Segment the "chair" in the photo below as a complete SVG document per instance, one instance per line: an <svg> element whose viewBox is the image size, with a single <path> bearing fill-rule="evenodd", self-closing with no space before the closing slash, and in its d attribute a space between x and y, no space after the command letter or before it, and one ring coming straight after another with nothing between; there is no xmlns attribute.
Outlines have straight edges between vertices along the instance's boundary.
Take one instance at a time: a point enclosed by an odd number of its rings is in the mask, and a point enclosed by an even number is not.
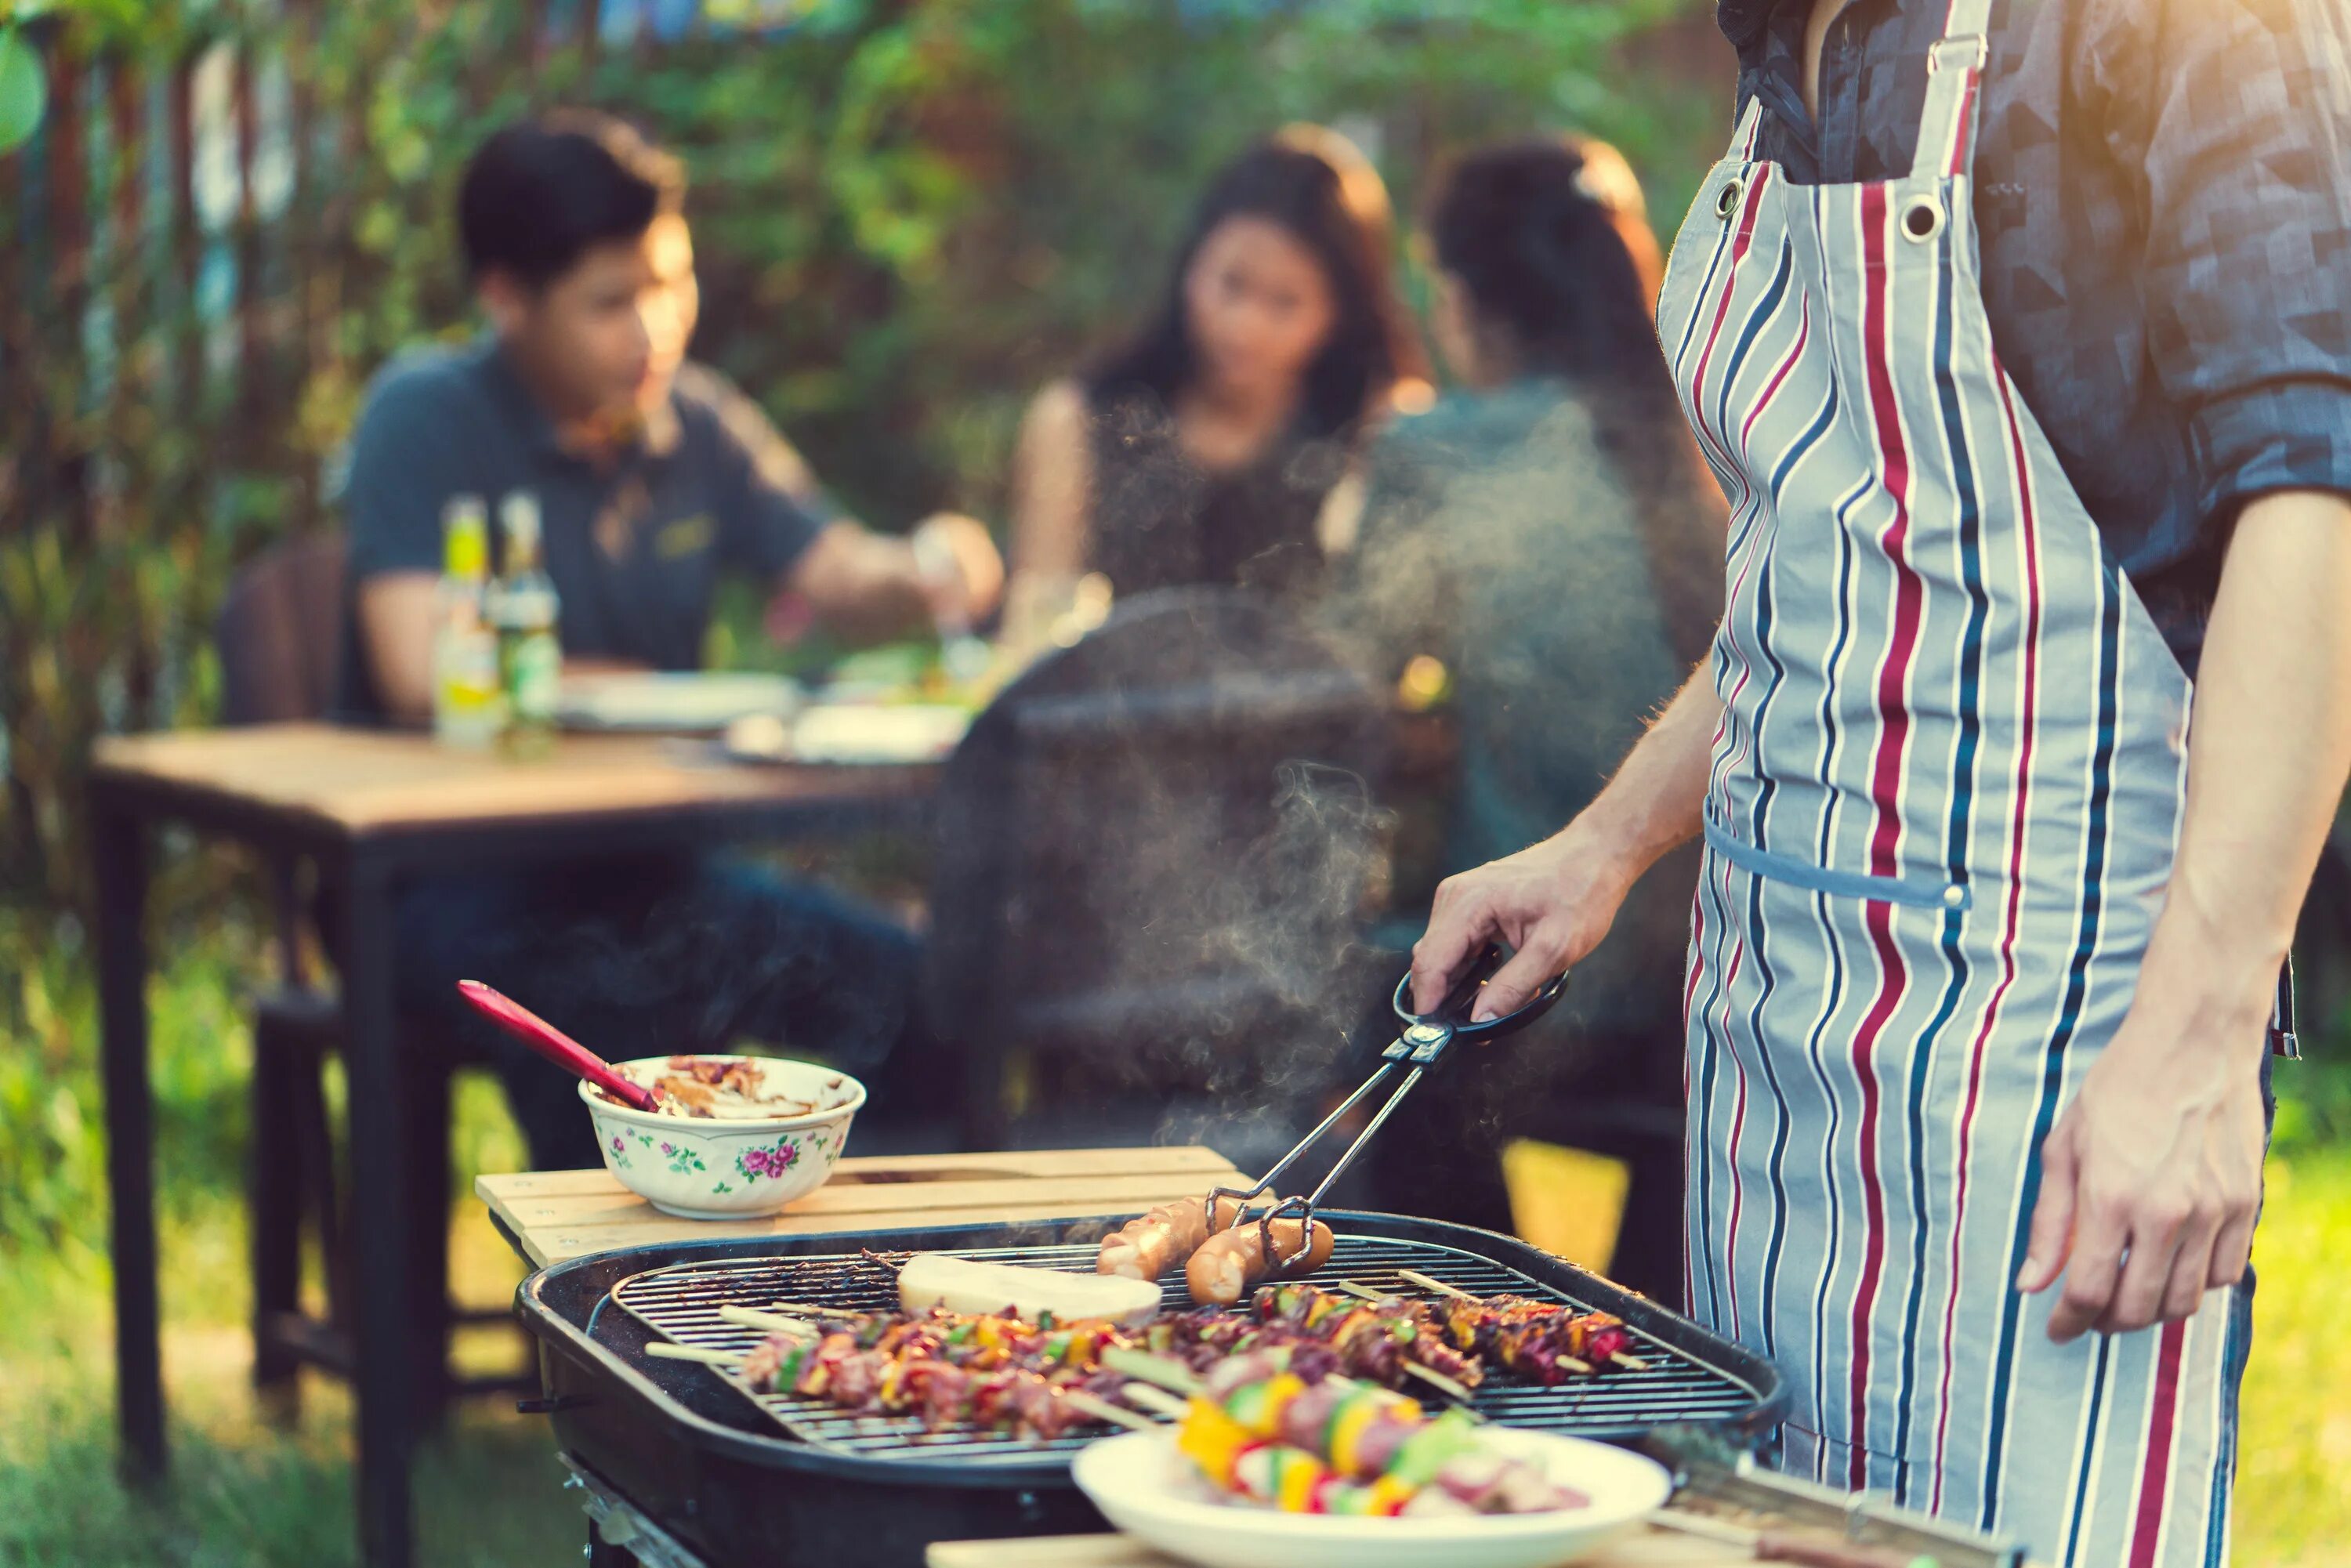
<svg viewBox="0 0 2351 1568"><path fill-rule="evenodd" d="M290 1406L303 1364L350 1375L350 1276L322 1071L341 1040L340 1009L335 995L308 973L303 940L306 914L300 867L282 859L268 865L279 973L277 986L254 999L249 1187L256 1388ZM222 722L230 726L320 720L331 708L342 628L344 546L335 535L308 535L275 546L246 564L234 581L214 628L223 676ZM436 1407L449 1393L475 1386L446 1371L447 1337L459 1321L504 1319L504 1312L459 1313L448 1301L444 1218L450 1204L449 1088L460 1061L412 1051L418 1069L403 1077L408 1145L414 1252L407 1272L416 1290L410 1308L424 1324L426 1408ZM328 1286L329 1317L321 1322L302 1312L299 1295L301 1247L306 1222L315 1232Z"/></svg>
<svg viewBox="0 0 2351 1568"><path fill-rule="evenodd" d="M925 995L933 1036L956 1050L967 1144L978 1148L1205 1140L1246 1166L1286 1148L1326 1083L1369 979L1354 941L1382 862L1381 820L1372 799L1385 758L1387 720L1380 693L1270 604L1224 591L1178 590L1137 597L1077 645L1043 659L984 712L947 767L939 795Z"/></svg>

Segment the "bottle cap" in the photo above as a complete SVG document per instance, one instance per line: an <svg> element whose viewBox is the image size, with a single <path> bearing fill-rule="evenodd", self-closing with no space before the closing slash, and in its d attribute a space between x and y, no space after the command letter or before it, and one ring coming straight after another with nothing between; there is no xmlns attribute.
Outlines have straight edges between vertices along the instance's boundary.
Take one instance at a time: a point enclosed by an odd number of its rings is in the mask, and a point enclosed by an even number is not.
<svg viewBox="0 0 2351 1568"><path fill-rule="evenodd" d="M503 538L509 549L518 549L527 554L535 555L541 535L541 518L535 494L526 490L515 490L506 495L501 503L499 516Z"/></svg>

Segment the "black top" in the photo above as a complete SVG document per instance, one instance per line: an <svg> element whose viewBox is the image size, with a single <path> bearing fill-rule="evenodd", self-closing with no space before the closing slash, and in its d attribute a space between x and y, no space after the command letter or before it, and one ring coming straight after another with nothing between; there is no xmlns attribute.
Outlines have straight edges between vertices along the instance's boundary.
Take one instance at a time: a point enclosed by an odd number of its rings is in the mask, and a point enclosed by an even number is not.
<svg viewBox="0 0 2351 1568"><path fill-rule="evenodd" d="M2192 670L2217 585L2226 529L2246 499L2284 487L2351 491L2351 14L2339 0L1993 0L1974 177L1984 299L1999 353L2119 563L2130 575L2173 648ZM1945 24L1944 0L1855 0L1829 31L1821 63L1817 128L1803 109L1801 60L1810 0L1719 0L1719 21L1740 55L1740 106L1759 96L1765 107L1760 152L1800 183L1876 182L1908 173L1923 104L1928 51Z"/></svg>
<svg viewBox="0 0 2351 1568"><path fill-rule="evenodd" d="M715 371L690 363L680 370L671 396L619 458L597 463L568 447L493 340L405 354L377 376L351 441L343 501L349 534L346 625L336 713L345 720L377 721L385 711L362 653L349 599L357 583L378 574L441 570L443 507L455 495L478 496L494 518L501 497L518 489L535 494L541 512L545 567L561 600L559 634L565 653L683 671L699 666L718 571L732 569L772 579L789 570L836 511L799 456L756 405Z"/></svg>
<svg viewBox="0 0 2351 1568"><path fill-rule="evenodd" d="M1174 418L1155 394L1140 387L1097 392L1092 401L1093 488L1090 559L1121 598L1170 586L1238 586L1290 597L1312 588L1325 562L1316 529L1325 499L1346 470L1348 448L1342 439L1315 439L1293 428L1247 466L1210 473L1183 449Z"/></svg>

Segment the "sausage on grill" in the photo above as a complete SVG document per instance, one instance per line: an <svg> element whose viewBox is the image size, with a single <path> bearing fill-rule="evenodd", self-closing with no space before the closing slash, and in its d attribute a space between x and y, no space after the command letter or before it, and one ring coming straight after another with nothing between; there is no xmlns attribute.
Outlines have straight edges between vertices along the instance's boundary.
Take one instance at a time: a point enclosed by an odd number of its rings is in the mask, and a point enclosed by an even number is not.
<svg viewBox="0 0 2351 1568"><path fill-rule="evenodd" d="M1186 1267L1186 1281L1194 1302L1203 1305L1230 1306L1276 1266L1295 1260L1301 1246L1301 1223L1297 1218L1277 1219L1270 1227L1275 1255L1270 1260L1265 1255L1265 1225L1251 1220L1209 1236L1193 1254ZM1328 1260L1335 1242L1332 1230L1318 1220L1304 1241L1304 1267L1310 1270Z"/></svg>
<svg viewBox="0 0 2351 1568"><path fill-rule="evenodd" d="M1207 1224L1207 1198L1188 1198L1160 1205L1102 1238L1097 1261L1097 1273L1156 1281L1168 1269L1186 1261L1214 1229L1231 1224L1237 1201L1228 1197L1217 1201L1217 1227Z"/></svg>

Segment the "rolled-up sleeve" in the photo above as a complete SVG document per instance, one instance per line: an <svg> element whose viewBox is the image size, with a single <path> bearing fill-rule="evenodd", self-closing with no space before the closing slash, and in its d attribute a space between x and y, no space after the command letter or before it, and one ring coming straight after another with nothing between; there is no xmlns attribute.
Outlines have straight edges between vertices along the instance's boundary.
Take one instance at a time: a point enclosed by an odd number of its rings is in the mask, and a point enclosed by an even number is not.
<svg viewBox="0 0 2351 1568"><path fill-rule="evenodd" d="M2341 0L2104 0L2087 57L2091 90L2105 98L2113 152L2123 166L2146 172L2147 341L2155 372L2169 399L2189 412L2204 527L2223 528L2247 499L2279 489L2314 488L2351 493L2351 24Z"/></svg>

